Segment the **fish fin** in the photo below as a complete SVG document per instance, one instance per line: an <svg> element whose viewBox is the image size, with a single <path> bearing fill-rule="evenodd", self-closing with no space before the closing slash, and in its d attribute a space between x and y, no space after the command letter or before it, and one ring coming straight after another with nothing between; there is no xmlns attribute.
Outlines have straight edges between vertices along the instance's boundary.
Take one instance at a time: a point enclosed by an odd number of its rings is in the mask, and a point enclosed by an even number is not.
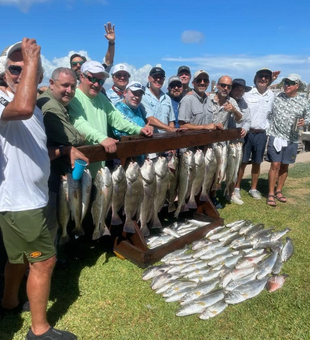
<svg viewBox="0 0 310 340"><path fill-rule="evenodd" d="M59 245L63 245L69 241L70 239L71 238L67 235L63 235L65 236L61 236L59 240Z"/></svg>
<svg viewBox="0 0 310 340"><path fill-rule="evenodd" d="M111 234L109 230L105 224L104 223L104 228L105 229L101 230L100 231L101 236L111 236ZM102 228L102 225L101 226Z"/></svg>
<svg viewBox="0 0 310 340"><path fill-rule="evenodd" d="M74 230L75 235L79 237L80 236L86 235L85 234L85 233L82 227L81 226L77 228L76 226Z"/></svg>
<svg viewBox="0 0 310 340"><path fill-rule="evenodd" d="M135 230L133 221L131 219L129 220L126 219L124 226L123 231L129 233L135 233Z"/></svg>
<svg viewBox="0 0 310 340"><path fill-rule="evenodd" d="M168 210L169 213L175 211L176 209L174 202L173 203L169 203Z"/></svg>
<svg viewBox="0 0 310 340"><path fill-rule="evenodd" d="M121 225L122 223L122 221L119 215L118 214L118 213L114 214L113 213L111 220L111 224L114 225Z"/></svg>

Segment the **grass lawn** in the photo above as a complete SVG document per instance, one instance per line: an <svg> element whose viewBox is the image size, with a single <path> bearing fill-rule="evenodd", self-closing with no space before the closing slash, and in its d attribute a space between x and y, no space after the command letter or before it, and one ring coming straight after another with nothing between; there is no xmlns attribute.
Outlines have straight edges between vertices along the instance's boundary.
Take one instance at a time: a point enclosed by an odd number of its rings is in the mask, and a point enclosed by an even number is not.
<svg viewBox="0 0 310 340"><path fill-rule="evenodd" d="M284 264L282 272L290 275L281 289L273 293L263 292L257 297L237 305L230 306L220 315L210 320L202 321L197 316L179 317L174 315L179 306L178 303L167 303L150 289L150 281L144 282L141 277L144 271L128 261L123 261L117 258L110 252L106 252L101 242L79 245L78 251L83 253L84 260L71 260L68 268L55 270L48 308L48 318L56 328L69 330L78 335L79 340L107 339L112 340L155 340L205 340L249 340L295 340L310 339L310 285L309 272L310 214L310 163L303 163L292 166L283 192L288 197L288 202L284 204L279 202L276 208L267 206L265 198L260 201L253 200L247 193L250 187L250 179L243 180L241 194L245 204L241 206L226 204L225 200L221 201L224 207L220 212L226 223L241 219L249 219L256 223L261 222L267 227L273 226L277 229L291 228L289 235L293 240L296 252L289 262ZM0 321L0 340L24 340L30 323L30 312L24 312L18 317L10 317ZM266 198L267 192L267 174L261 176L258 188Z"/></svg>

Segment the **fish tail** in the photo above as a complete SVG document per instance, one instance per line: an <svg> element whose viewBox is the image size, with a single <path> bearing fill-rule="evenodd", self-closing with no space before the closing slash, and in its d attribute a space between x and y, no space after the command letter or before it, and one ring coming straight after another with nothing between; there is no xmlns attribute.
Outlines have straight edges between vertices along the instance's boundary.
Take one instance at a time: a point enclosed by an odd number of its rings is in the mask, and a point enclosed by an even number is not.
<svg viewBox="0 0 310 340"><path fill-rule="evenodd" d="M79 237L80 236L86 235L85 234L85 233L82 227L80 226L76 227L75 227L74 231L75 235Z"/></svg>
<svg viewBox="0 0 310 340"><path fill-rule="evenodd" d="M59 240L59 245L63 245L69 241L70 239L68 235L66 234L67 235L62 235L60 239Z"/></svg>
<svg viewBox="0 0 310 340"><path fill-rule="evenodd" d="M118 214L119 213L114 213L116 214L112 214L111 223L113 225L121 225L122 223L122 221Z"/></svg>
<svg viewBox="0 0 310 340"><path fill-rule="evenodd" d="M135 233L135 230L133 221L131 219L129 220L126 219L124 226L123 231L129 233Z"/></svg>
<svg viewBox="0 0 310 340"><path fill-rule="evenodd" d="M168 211L169 213L175 211L176 209L174 202L170 203L169 202Z"/></svg>
<svg viewBox="0 0 310 340"><path fill-rule="evenodd" d="M92 240L96 240L100 238L101 236L101 235L100 231L99 226L95 228L93 232L92 239Z"/></svg>

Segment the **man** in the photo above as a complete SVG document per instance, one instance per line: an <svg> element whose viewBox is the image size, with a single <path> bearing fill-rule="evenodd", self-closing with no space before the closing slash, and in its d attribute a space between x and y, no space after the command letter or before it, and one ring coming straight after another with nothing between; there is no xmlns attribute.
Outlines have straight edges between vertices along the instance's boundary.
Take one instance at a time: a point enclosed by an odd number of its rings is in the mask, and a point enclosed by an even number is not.
<svg viewBox="0 0 310 340"><path fill-rule="evenodd" d="M86 143L92 145L97 144L101 144L107 153L116 153L118 140L109 137L107 132L108 124L117 129L132 134L139 134L147 136L152 136L152 131L148 126L141 128L125 120L122 115L101 92L103 83L109 75L101 64L95 61L88 61L82 65L81 72L80 83L73 99L69 106L69 113L72 121L75 127L81 134L85 135ZM104 166L105 162L95 162L90 164L89 168L94 179L99 168Z"/></svg>
<svg viewBox="0 0 310 340"><path fill-rule="evenodd" d="M189 67L187 66L180 66L178 69L177 76L180 78L183 85L183 89L182 94L183 97L189 92L193 90L189 87L189 83L191 79L191 72Z"/></svg>
<svg viewBox="0 0 310 340"><path fill-rule="evenodd" d="M242 114L243 118L241 123L237 123L233 118L230 118L228 128L232 128L241 127L241 138L232 142L239 142L244 143L244 139L250 127L250 111L246 102L243 97L244 93L250 91L251 87L246 86L246 83L244 79L234 79L232 85L232 89L230 93L231 98L235 99ZM235 183L232 183L226 198L231 202L241 205L245 203L235 194ZM237 193L238 195L238 190Z"/></svg>
<svg viewBox="0 0 310 340"><path fill-rule="evenodd" d="M261 199L261 195L257 188L260 171L260 164L262 163L267 140L266 130L267 124L267 118L271 111L274 95L272 91L267 88L280 72L278 71L273 72L269 69L264 68L257 71L253 81L255 85L250 92L245 93L244 98L249 107L251 116L251 124L250 129L245 139L243 150L243 159L239 170L238 179L236 184L235 193L239 199L241 199L240 190L241 181L243 177L246 165L247 165L251 156L252 159L252 172L251 170L252 181L251 188L248 193L255 199Z"/></svg>
<svg viewBox="0 0 310 340"><path fill-rule="evenodd" d="M26 270L29 266L29 273L27 283L27 293L30 304L31 320L32 324L26 336L26 340L39 339L78 339L75 335L68 332L56 330L49 325L46 316L46 311L50 288L51 275L55 264L55 249L45 221L43 210L47 203L48 195L48 188L47 183L50 171L50 163L46 146L46 138L41 111L36 107L37 87L42 71L40 56L40 48L34 39L24 38L22 42L14 44L5 52L6 60L6 68L4 79L8 86L6 92L0 92L0 143L2 147L0 193L0 223L4 242L9 259L5 271L5 288L0 310L2 316L20 310L18 295L19 286ZM59 151L55 148L54 153L55 157L59 156Z"/></svg>
<svg viewBox="0 0 310 340"><path fill-rule="evenodd" d="M59 225L57 219L57 196L59 188L61 175L65 175L74 164L69 164L66 155L71 154L71 159L80 159L85 160L88 164L88 159L73 146L81 146L85 143L85 139L73 126L70 122L67 107L70 102L73 98L75 93L77 79L73 70L61 67L54 70L51 77L49 87L39 98L37 102L38 107L42 110L44 117L44 122L47 139L47 147L58 147L60 152L64 156L51 161L51 174L49 180L49 200L46 211L47 223L53 239L55 241Z"/></svg>
<svg viewBox="0 0 310 340"><path fill-rule="evenodd" d="M124 96L125 89L129 82L130 74L128 68L125 64L118 64L114 66L112 73L112 79L114 84L113 84L112 88L107 91L106 94L114 106L117 102L123 101L121 100L125 97Z"/></svg>
<svg viewBox="0 0 310 340"><path fill-rule="evenodd" d="M298 74L291 74L283 80L284 91L277 95L273 103L272 112L269 118L270 125L267 129L267 135L269 135L267 154L267 160L271 162L269 173L269 191L267 199L267 205L276 207L276 199L284 204L287 200L282 191L284 185L288 174L288 169L289 165L295 162L298 147L299 135L298 129L306 124L310 124L310 105L307 99L298 93L305 85Z"/></svg>
<svg viewBox="0 0 310 340"><path fill-rule="evenodd" d="M194 130L198 130L205 129L209 130L222 129L222 124L213 124L213 113L206 110L207 106L206 104L208 98L205 92L209 85L209 76L207 72L203 70L199 70L194 74L194 78L192 84L194 87L192 94L186 95L181 101L179 107L179 118L180 126L186 128Z"/></svg>
<svg viewBox="0 0 310 340"><path fill-rule="evenodd" d="M115 52L115 25L112 25L109 21L106 26L106 23L104 26L106 32L105 36L108 41L108 48L104 59L102 64L107 72L109 73L113 65L113 63ZM86 62L87 61L85 56L82 56L78 54L73 54L70 58L70 65L71 69L75 72L78 80L79 80L81 69L82 64Z"/></svg>
<svg viewBox="0 0 310 340"><path fill-rule="evenodd" d="M175 116L175 127L179 129L178 114L179 116L178 110L179 112L179 104L182 98L183 86L183 85L179 77L175 76L173 76L169 78L168 83L168 90L167 94L171 99L171 101Z"/></svg>
<svg viewBox="0 0 310 340"><path fill-rule="evenodd" d="M231 118L237 122L241 122L242 118L237 102L229 96L229 94L232 88L232 79L228 76L223 76L219 78L216 86L217 92L209 95L207 100L206 107L207 114L213 117L212 121L215 125L221 123L223 129L227 129ZM218 200L216 196L216 192L220 187L220 183L215 184L211 193L211 198L216 208L220 209L222 206Z"/></svg>
<svg viewBox="0 0 310 340"><path fill-rule="evenodd" d="M175 124L174 126L175 117L170 97L164 93L161 89L164 83L165 79L165 72L162 68L158 67L154 67L150 70L148 78L149 86L146 90L142 100L142 104L144 108L146 114L146 118L150 125L154 126L154 132L176 131Z"/></svg>

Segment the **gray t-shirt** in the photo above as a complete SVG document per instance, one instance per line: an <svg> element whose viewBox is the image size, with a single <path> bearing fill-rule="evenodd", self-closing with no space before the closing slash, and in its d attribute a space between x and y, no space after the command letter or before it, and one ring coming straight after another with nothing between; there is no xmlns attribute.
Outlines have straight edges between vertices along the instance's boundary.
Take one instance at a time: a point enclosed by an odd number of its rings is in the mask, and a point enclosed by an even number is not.
<svg viewBox="0 0 310 340"><path fill-rule="evenodd" d="M207 97L203 98L198 95L194 90L193 93L182 98L179 105L179 121L182 121L186 123L190 123L196 125L201 125L208 124L212 123L212 114L206 110Z"/></svg>

